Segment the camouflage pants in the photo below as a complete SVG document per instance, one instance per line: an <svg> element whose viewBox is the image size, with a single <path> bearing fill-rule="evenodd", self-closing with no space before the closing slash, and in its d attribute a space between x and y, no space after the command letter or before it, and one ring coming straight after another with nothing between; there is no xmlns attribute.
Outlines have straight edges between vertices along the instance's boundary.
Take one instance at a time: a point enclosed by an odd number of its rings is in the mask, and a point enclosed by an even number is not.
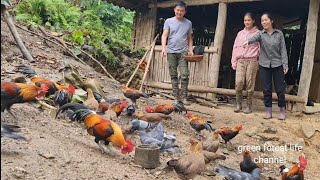
<svg viewBox="0 0 320 180"><path fill-rule="evenodd" d="M258 61L256 60L242 60L244 61L240 61L237 63L236 74L236 82L235 87L236 91L240 91L244 90L244 88L249 92L247 93L252 93L254 92L256 77L257 72L258 68Z"/></svg>
<svg viewBox="0 0 320 180"><path fill-rule="evenodd" d="M179 79L181 80L181 94L183 99L188 97L187 96L188 87L189 79L189 74L188 63L184 58L186 54L187 53L168 53L167 56L167 61L169 65L169 73L171 77L171 81L173 92L174 97L178 99L180 99L179 84ZM178 78L178 73L177 69L179 68L180 73L180 77Z"/></svg>

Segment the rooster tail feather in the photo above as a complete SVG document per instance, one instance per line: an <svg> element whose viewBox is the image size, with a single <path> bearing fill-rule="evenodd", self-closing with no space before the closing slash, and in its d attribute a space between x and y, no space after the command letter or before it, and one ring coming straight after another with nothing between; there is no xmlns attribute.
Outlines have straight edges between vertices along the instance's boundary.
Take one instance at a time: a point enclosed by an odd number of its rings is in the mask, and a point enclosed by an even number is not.
<svg viewBox="0 0 320 180"><path fill-rule="evenodd" d="M68 103L64 105L59 108L59 110L58 110L55 118L57 118L57 117L60 112L64 112L66 110L70 109L75 112L77 110L89 110L87 107L81 104L77 103Z"/></svg>
<svg viewBox="0 0 320 180"><path fill-rule="evenodd" d="M213 128L209 123L205 123L204 125L206 129L210 132L217 130Z"/></svg>
<svg viewBox="0 0 320 180"><path fill-rule="evenodd" d="M20 132L20 128L19 126L11 125L1 125L1 137L5 137L13 139L22 140L26 140L26 138L22 136L14 133L19 132Z"/></svg>
<svg viewBox="0 0 320 180"><path fill-rule="evenodd" d="M26 138L22 136L17 134L12 134L14 133L10 134L5 133L0 135L2 136L0 137L5 137L18 140L22 140L26 141Z"/></svg>
<svg viewBox="0 0 320 180"><path fill-rule="evenodd" d="M187 109L185 107L182 103L173 103L174 109L175 112L179 112L180 113L184 111L187 113Z"/></svg>
<svg viewBox="0 0 320 180"><path fill-rule="evenodd" d="M37 72L36 74L35 70L28 66L23 64L24 65L15 66L17 67L17 71L22 73L26 75L28 77L33 77L37 75Z"/></svg>
<svg viewBox="0 0 320 180"><path fill-rule="evenodd" d="M230 169L227 167L220 165L219 167L215 168L215 172L216 172L225 176L228 176L229 173L231 169Z"/></svg>
<svg viewBox="0 0 320 180"><path fill-rule="evenodd" d="M145 93L142 93L142 96L145 98L149 98L149 95Z"/></svg>
<svg viewBox="0 0 320 180"><path fill-rule="evenodd" d="M98 92L93 92L93 94L96 100L100 103L103 98L102 97Z"/></svg>

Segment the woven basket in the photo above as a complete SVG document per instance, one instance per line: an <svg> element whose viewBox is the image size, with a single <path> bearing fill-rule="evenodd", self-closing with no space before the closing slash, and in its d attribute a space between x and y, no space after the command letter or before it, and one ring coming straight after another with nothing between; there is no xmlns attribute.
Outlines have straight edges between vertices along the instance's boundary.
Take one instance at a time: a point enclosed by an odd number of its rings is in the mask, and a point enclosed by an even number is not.
<svg viewBox="0 0 320 180"><path fill-rule="evenodd" d="M186 57L185 55L185 60L189 62L199 62L203 60L203 55L195 55L191 56L187 55Z"/></svg>

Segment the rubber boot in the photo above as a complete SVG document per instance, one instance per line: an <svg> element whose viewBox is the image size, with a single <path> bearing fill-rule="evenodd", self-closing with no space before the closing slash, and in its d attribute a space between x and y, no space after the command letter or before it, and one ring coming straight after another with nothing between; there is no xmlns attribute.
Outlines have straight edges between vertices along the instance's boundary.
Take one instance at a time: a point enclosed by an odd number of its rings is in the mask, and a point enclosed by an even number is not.
<svg viewBox="0 0 320 180"><path fill-rule="evenodd" d="M243 100L242 90L236 90L236 109L235 107L234 112L238 113L239 112L242 110L242 98Z"/></svg>
<svg viewBox="0 0 320 180"><path fill-rule="evenodd" d="M285 120L285 117L286 111L285 107L280 107L280 111L278 119L281 120Z"/></svg>
<svg viewBox="0 0 320 180"><path fill-rule="evenodd" d="M187 106L192 104L188 101L187 100L188 86L188 82L186 82L182 81L181 84L181 92L182 98L181 96L182 102L183 104Z"/></svg>
<svg viewBox="0 0 320 180"><path fill-rule="evenodd" d="M266 113L264 117L264 119L271 119L272 117L272 107L266 107Z"/></svg>
<svg viewBox="0 0 320 180"><path fill-rule="evenodd" d="M252 103L253 93L252 92L248 92L247 99L247 106L245 110L242 111L246 114L250 114L252 111Z"/></svg>

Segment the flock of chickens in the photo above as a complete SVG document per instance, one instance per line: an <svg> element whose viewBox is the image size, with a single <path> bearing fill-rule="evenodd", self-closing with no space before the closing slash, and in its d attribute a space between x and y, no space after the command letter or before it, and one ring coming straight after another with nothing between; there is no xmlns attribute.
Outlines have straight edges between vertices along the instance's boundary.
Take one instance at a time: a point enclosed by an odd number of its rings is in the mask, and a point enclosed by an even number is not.
<svg viewBox="0 0 320 180"><path fill-rule="evenodd" d="M223 160L227 157L216 153L220 145L219 136L223 139L225 144L235 137L243 128L242 124L236 126L232 128L226 127L215 129L206 121L194 115L186 109L182 103L162 104L151 107L149 106L145 107L145 112L136 112L137 109L136 100L142 97L147 98L150 96L137 90L129 88L124 85L122 89L124 96L132 101L130 105L126 99L116 99L104 98L98 93L87 87L87 99L82 103L77 103L71 102L75 89L72 85L64 86L45 78L39 77L32 68L24 65L17 67L19 71L27 75L33 83L29 84L10 82L1 82L1 120L5 110L15 117L10 110L11 106L17 103L21 103L37 101L44 97L53 95L53 99L58 109L56 117L62 112L72 121L76 121L84 123L88 133L96 138L94 140L102 151L114 155L114 148L108 146L109 142L123 154L131 153L134 149L134 144L129 140L127 135L137 130L133 125L121 127L116 123L117 117L123 114L133 117L141 122L145 122L148 124L156 124L164 120L169 120L173 118L169 115L174 112L184 113L188 120L190 125L198 134L203 130L209 131L209 136L200 140L194 138L190 138L190 145L189 152L178 159L173 159L167 162L168 167L172 167L180 179L191 179L205 170L205 164L214 160L219 159ZM223 166L220 166L215 169L216 172L223 175L228 179L237 180L257 180L261 179L261 168L252 159L250 153L246 150L243 154L243 160L240 164L240 171ZM307 164L307 160L302 156L299 156L299 162L289 170L283 164L280 168L282 180L304 180L304 170ZM20 131L18 126L5 124L1 123L1 137L25 140L25 138L16 133ZM99 144L103 142L105 146Z"/></svg>

